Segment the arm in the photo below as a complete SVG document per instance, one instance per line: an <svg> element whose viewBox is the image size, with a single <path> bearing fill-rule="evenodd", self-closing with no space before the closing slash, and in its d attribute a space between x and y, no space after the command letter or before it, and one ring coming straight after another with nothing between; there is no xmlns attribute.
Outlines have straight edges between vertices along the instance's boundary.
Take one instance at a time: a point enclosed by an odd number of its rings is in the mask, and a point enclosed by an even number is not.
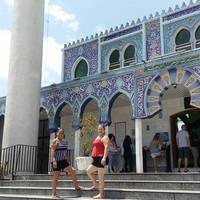
<svg viewBox="0 0 200 200"><path fill-rule="evenodd" d="M104 153L104 155L101 161L101 164L104 165L106 161L106 159L108 155L109 140L108 136L104 136L102 140L103 143L105 148Z"/></svg>
<svg viewBox="0 0 200 200"><path fill-rule="evenodd" d="M55 162L56 161L55 156L55 152L57 144L56 140L55 138L52 142L51 147L51 162Z"/></svg>

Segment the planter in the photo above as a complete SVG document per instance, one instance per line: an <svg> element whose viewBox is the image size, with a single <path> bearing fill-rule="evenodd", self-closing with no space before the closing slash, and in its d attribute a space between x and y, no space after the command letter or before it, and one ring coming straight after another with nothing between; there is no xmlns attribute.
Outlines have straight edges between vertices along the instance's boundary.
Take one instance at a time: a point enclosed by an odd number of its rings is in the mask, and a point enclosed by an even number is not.
<svg viewBox="0 0 200 200"><path fill-rule="evenodd" d="M76 157L76 161L78 170L81 171L85 171L92 162L92 158L90 157Z"/></svg>

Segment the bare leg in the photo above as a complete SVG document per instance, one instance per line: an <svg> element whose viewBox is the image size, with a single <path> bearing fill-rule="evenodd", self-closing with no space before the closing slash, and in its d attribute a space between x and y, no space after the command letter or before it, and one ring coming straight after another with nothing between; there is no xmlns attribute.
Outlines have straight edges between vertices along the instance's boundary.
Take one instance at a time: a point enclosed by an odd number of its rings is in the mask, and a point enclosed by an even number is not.
<svg viewBox="0 0 200 200"><path fill-rule="evenodd" d="M188 158L185 158L185 171L189 170L187 169L188 163Z"/></svg>
<svg viewBox="0 0 200 200"><path fill-rule="evenodd" d="M98 168L92 165L90 165L87 170L88 177L91 179L93 186L91 189L93 189L97 188L97 184L96 179L94 175L94 171L95 173L98 169Z"/></svg>
<svg viewBox="0 0 200 200"><path fill-rule="evenodd" d="M76 170L70 166L66 167L64 170L67 174L68 172L68 176L69 174L72 180L73 184L73 185L76 191L77 190L81 188L78 186L78 184L76 174Z"/></svg>
<svg viewBox="0 0 200 200"><path fill-rule="evenodd" d="M98 199L103 199L104 197L104 177L105 171L104 173L104 168L98 168L98 172L99 182L99 194L93 197L93 198Z"/></svg>
<svg viewBox="0 0 200 200"><path fill-rule="evenodd" d="M153 158L154 167L154 171L157 172L157 163L156 158L157 157Z"/></svg>
<svg viewBox="0 0 200 200"><path fill-rule="evenodd" d="M58 179L60 175L60 171L55 171L53 172L52 183L52 197L54 198L59 197L56 192L56 190Z"/></svg>

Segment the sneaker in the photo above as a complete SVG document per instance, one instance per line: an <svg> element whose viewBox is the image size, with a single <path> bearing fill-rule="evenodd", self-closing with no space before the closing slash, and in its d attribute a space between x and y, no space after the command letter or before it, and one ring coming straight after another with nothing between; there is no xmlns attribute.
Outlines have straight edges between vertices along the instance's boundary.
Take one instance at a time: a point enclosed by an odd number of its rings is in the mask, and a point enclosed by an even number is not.
<svg viewBox="0 0 200 200"><path fill-rule="evenodd" d="M181 172L181 170L179 168L177 172Z"/></svg>
<svg viewBox="0 0 200 200"><path fill-rule="evenodd" d="M187 169L185 169L184 172L186 172L186 173L190 171Z"/></svg>

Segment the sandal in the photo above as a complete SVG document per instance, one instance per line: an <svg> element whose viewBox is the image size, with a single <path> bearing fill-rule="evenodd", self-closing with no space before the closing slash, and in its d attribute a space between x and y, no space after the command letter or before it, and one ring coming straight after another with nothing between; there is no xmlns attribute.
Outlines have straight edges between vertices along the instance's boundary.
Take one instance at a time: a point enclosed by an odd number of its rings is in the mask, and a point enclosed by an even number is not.
<svg viewBox="0 0 200 200"><path fill-rule="evenodd" d="M98 189L99 188L93 186L88 189L90 191L97 191Z"/></svg>
<svg viewBox="0 0 200 200"><path fill-rule="evenodd" d="M63 199L58 195L52 195L52 199Z"/></svg>
<svg viewBox="0 0 200 200"><path fill-rule="evenodd" d="M94 196L93 195L93 199L104 199L104 197L101 197L99 193L98 195Z"/></svg>
<svg viewBox="0 0 200 200"><path fill-rule="evenodd" d="M84 189L85 188L79 186L75 188L75 191L79 191Z"/></svg>

